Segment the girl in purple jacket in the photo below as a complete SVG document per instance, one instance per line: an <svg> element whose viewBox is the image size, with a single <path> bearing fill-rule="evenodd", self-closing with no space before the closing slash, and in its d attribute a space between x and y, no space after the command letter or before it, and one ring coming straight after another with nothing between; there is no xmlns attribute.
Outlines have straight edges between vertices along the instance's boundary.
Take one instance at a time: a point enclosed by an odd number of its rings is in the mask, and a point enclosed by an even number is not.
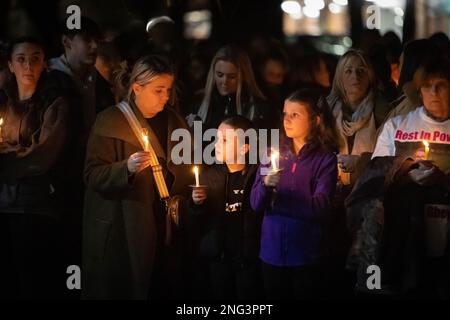
<svg viewBox="0 0 450 320"><path fill-rule="evenodd" d="M318 296L323 278L321 271L321 261L324 256L324 233L337 181L337 162L336 158L337 138L333 119L326 101L317 89L309 88L294 92L284 101L283 124L286 136L281 142L279 164L282 171L261 175L267 172L268 168L260 167L251 194L251 206L256 212L264 211L264 216L261 234L261 242L260 257L263 263L263 273L267 297L271 299L296 298L307 298Z"/></svg>

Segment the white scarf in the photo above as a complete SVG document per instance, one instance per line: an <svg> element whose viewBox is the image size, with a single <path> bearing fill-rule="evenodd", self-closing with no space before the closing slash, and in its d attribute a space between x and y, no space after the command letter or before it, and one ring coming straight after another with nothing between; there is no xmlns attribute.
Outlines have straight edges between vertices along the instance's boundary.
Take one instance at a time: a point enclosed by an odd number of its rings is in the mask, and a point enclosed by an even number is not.
<svg viewBox="0 0 450 320"><path fill-rule="evenodd" d="M343 118L343 110L342 112L343 102L337 95L331 94L326 98L336 120L337 130L341 137L342 143L340 153L343 154L349 154L349 149L347 141L347 137L351 136L355 136L351 155L360 155L365 152L372 153L376 142L376 127L374 113L374 95L371 91L363 100L352 115L351 121L348 121Z"/></svg>

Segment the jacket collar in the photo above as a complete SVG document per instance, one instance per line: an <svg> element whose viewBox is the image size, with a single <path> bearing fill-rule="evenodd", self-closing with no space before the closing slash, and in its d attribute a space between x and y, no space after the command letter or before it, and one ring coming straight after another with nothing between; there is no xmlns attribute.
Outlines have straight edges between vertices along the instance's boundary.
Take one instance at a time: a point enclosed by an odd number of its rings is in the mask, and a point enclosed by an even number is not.
<svg viewBox="0 0 450 320"><path fill-rule="evenodd" d="M148 130L149 140L158 157L163 159L166 160L166 155L155 133L149 125L147 120L145 119L143 115L139 109L136 105L134 101L130 101L130 106L132 109L134 113L142 128L144 128ZM168 135L168 139L170 139L170 135Z"/></svg>

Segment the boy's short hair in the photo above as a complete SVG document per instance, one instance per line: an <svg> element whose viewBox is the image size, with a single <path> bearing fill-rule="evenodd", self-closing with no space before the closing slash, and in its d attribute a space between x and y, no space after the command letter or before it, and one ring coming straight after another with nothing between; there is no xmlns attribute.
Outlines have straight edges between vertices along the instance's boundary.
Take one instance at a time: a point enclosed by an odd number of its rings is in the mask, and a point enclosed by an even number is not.
<svg viewBox="0 0 450 320"><path fill-rule="evenodd" d="M66 20L63 21L60 26L60 32L61 36L64 35L71 38L78 34L86 35L96 39L101 39L103 35L100 28L96 22L88 17L82 16L80 19L80 29L69 29L67 26Z"/></svg>
<svg viewBox="0 0 450 320"><path fill-rule="evenodd" d="M221 121L222 124L225 124L230 126L234 128L235 129L241 129L245 132L249 129L254 129L254 125L253 125L252 121L251 121L245 117L240 115L233 115L235 116L230 116Z"/></svg>

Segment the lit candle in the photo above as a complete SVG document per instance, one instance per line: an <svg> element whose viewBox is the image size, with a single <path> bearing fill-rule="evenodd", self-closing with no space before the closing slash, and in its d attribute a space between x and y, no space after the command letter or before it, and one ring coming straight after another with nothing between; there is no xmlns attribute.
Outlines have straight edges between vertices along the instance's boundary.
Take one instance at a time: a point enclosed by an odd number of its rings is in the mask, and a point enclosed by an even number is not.
<svg viewBox="0 0 450 320"><path fill-rule="evenodd" d="M277 152L272 152L271 157L270 155L271 159L271 163L273 172L274 171L278 171L277 160L279 156L279 153Z"/></svg>
<svg viewBox="0 0 450 320"><path fill-rule="evenodd" d="M425 154L424 156L425 160L428 160L429 154L429 145L428 141L424 140L422 141L424 146L425 146Z"/></svg>
<svg viewBox="0 0 450 320"><path fill-rule="evenodd" d="M148 133L146 129L143 129L142 132L143 132L142 134L144 142L144 151L147 152L149 151L149 140Z"/></svg>
<svg viewBox="0 0 450 320"><path fill-rule="evenodd" d="M2 132L3 118L0 118L0 142L3 142Z"/></svg>
<svg viewBox="0 0 450 320"><path fill-rule="evenodd" d="M199 170L197 166L194 166L194 172L196 184L196 187L199 187L200 186L199 179Z"/></svg>

